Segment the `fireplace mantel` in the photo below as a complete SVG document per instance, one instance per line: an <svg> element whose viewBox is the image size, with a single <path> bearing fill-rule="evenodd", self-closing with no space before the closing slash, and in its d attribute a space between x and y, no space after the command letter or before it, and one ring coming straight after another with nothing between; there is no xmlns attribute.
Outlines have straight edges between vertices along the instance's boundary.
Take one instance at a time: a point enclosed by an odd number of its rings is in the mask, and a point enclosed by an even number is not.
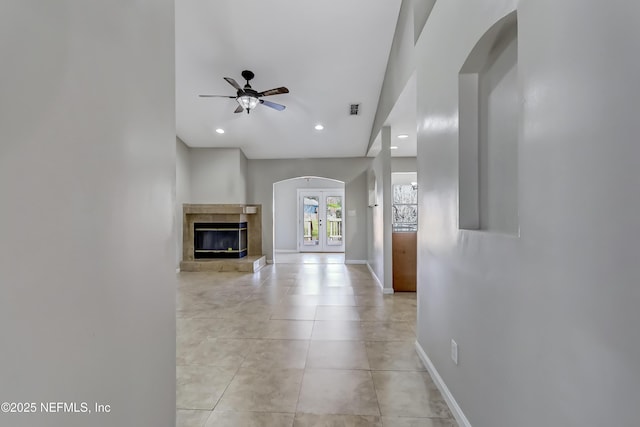
<svg viewBox="0 0 640 427"><path fill-rule="evenodd" d="M185 215L206 214L222 215L223 214L235 214L242 215L240 214L251 215L260 214L261 205L251 205L229 204L183 204L183 211Z"/></svg>
<svg viewBox="0 0 640 427"><path fill-rule="evenodd" d="M181 264L181 271L258 271L265 263L265 258L262 254L262 224L261 205L227 204L183 204L183 256ZM213 223L215 222L227 222L232 223L247 222L247 257L235 260L211 260L194 259L194 223ZM248 264L254 264L249 270Z"/></svg>

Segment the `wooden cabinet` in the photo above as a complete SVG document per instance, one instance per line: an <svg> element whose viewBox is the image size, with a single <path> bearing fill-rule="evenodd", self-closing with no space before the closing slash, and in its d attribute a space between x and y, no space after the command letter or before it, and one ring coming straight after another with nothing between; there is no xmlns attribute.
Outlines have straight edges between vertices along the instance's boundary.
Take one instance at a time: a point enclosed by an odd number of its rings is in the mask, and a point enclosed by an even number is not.
<svg viewBox="0 0 640 427"><path fill-rule="evenodd" d="M393 288L395 292L416 292L417 263L417 232L393 232L392 237L393 278Z"/></svg>

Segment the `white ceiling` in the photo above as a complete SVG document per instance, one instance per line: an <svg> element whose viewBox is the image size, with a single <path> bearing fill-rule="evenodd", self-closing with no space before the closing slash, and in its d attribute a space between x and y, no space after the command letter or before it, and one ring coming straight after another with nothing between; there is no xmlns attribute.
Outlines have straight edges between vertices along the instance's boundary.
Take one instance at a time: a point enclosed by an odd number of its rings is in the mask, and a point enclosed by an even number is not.
<svg viewBox="0 0 640 427"><path fill-rule="evenodd" d="M398 147L390 152L392 157L413 157L417 156L417 82L415 72L405 86L384 123L384 126L389 126L391 129L391 146ZM374 157L381 151L381 136L379 132L367 156ZM398 138L399 135L407 135L407 138Z"/></svg>
<svg viewBox="0 0 640 427"><path fill-rule="evenodd" d="M237 147L242 149L248 158L287 158L356 157L365 156L400 7L400 0L325 0L321 1L271 0L181 0L176 3L176 115L177 135L190 147ZM233 77L241 86L245 83L240 75L243 69L254 71L255 77L250 83L258 92L284 85L290 90L289 94L270 96L267 100L286 105L287 109L281 112L260 105L250 113L233 114L237 104L234 99L218 98L198 98L199 94L235 95L235 90L222 77ZM349 116L350 103L361 103L361 116ZM321 122L326 128L322 131L315 131L314 126ZM221 135L215 132L216 127L224 129L225 133Z"/></svg>

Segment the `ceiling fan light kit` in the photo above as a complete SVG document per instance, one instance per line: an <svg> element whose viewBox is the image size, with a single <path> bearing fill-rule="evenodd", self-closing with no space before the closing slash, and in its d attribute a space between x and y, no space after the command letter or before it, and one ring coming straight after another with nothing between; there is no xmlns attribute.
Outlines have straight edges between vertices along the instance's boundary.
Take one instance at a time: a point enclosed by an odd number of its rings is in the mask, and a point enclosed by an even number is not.
<svg viewBox="0 0 640 427"><path fill-rule="evenodd" d="M283 105L261 99L262 97L289 93L289 90L285 87L276 88L261 92L256 92L248 82L254 78L254 73L248 70L244 70L241 74L246 81L246 84L242 88L233 78L227 77L223 78L237 90L236 96L214 95L200 95L200 97L214 97L235 98L239 105L233 113L240 113L245 110L249 114L252 109L256 108L258 104L262 104L266 106L279 111L283 111L286 107Z"/></svg>
<svg viewBox="0 0 640 427"><path fill-rule="evenodd" d="M250 110L255 108L258 104L259 103L259 99L250 95L248 95L238 96L237 101L242 108L247 110L248 114Z"/></svg>

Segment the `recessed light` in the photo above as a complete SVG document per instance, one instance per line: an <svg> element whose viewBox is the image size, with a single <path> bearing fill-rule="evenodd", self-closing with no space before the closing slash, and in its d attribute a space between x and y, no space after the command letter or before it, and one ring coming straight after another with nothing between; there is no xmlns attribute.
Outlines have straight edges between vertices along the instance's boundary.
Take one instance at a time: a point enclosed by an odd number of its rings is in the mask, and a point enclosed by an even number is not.
<svg viewBox="0 0 640 427"><path fill-rule="evenodd" d="M316 130L323 130L324 128L324 126L320 124L317 124L315 127Z"/></svg>
<svg viewBox="0 0 640 427"><path fill-rule="evenodd" d="M390 149L393 150L394 150L398 149L398 146L390 146Z"/></svg>
<svg viewBox="0 0 640 427"><path fill-rule="evenodd" d="M400 139L405 139L409 137L409 135L407 134L401 134L396 137Z"/></svg>
<svg viewBox="0 0 640 427"><path fill-rule="evenodd" d="M217 128L215 131L219 134L223 134L226 132L221 128Z"/></svg>

